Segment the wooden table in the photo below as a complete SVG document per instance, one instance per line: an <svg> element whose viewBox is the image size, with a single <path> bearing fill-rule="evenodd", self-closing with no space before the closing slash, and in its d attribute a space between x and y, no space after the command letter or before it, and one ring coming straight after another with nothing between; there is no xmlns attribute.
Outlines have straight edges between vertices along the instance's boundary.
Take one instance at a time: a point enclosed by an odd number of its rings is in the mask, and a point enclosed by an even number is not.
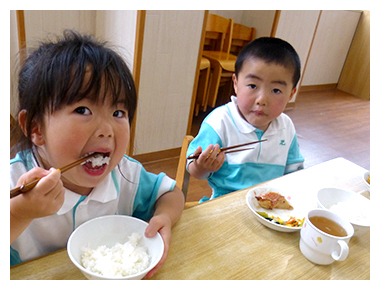
<svg viewBox="0 0 380 290"><path fill-rule="evenodd" d="M180 220L173 228L171 245L169 255L162 268L152 279L313 279L370 279L370 232L360 237L353 237L349 243L350 251L348 258L344 261L325 266L316 265L308 261L299 250L299 232L289 233L279 232L268 228L258 222L244 200L248 188L199 205L184 211ZM300 190L304 192L305 198L314 199L319 188L328 187L338 187L348 189L369 197L369 193L362 177L366 170L342 158L339 158L260 184L285 189ZM83 275L71 262L65 249L12 267L10 273L11 279L84 279Z"/></svg>

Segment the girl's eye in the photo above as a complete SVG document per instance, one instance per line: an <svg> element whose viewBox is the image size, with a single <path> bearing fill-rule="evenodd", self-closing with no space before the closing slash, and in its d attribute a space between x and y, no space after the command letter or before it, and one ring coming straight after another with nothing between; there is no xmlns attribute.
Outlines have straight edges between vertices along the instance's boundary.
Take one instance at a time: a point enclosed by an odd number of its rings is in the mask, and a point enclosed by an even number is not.
<svg viewBox="0 0 380 290"><path fill-rule="evenodd" d="M91 113L91 111L86 107L79 107L75 109L75 112L82 115L90 115Z"/></svg>
<svg viewBox="0 0 380 290"><path fill-rule="evenodd" d="M118 110L114 112L113 115L114 117L121 118L125 116L125 112L121 110Z"/></svg>

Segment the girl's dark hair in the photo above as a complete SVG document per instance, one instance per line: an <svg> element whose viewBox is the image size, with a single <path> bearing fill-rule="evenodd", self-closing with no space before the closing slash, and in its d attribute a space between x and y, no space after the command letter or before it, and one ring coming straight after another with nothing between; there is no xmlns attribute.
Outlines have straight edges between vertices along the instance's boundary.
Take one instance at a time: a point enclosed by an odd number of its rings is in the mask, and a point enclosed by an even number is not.
<svg viewBox="0 0 380 290"><path fill-rule="evenodd" d="M245 61L250 58L258 58L268 63L272 62L278 64L282 65L286 68L290 68L294 70L293 79L293 88L295 88L300 78L300 72L301 68L299 56L293 47L287 42L283 40L278 38L267 37L263 37L255 40L249 43L243 48L239 54L235 63L235 73L237 77Z"/></svg>
<svg viewBox="0 0 380 290"><path fill-rule="evenodd" d="M122 102L128 111L129 123L131 124L136 110L137 100L135 87L132 75L123 58L107 46L106 42L102 43L87 35L83 35L67 29L61 37L57 37L57 41L50 41L42 43L39 48L30 55L26 60L20 71L18 88L19 96L19 113L23 110L27 111L25 124L26 136L19 141L19 151L32 147L31 135L32 121L42 124L45 113L51 114L63 107L79 101L86 98L95 103L104 102L107 94L111 94L113 105Z"/></svg>

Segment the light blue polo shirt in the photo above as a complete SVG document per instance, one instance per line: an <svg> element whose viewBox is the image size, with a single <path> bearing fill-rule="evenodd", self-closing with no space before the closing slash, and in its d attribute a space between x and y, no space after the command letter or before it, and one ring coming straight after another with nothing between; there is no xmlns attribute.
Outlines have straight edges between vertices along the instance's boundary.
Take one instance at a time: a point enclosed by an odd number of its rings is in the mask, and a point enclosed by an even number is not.
<svg viewBox="0 0 380 290"><path fill-rule="evenodd" d="M165 193L174 189L175 182L163 173L157 175L146 171L140 163L128 156L124 156L117 167L87 196L83 196L66 189L64 203L58 212L53 215L33 220L25 230L14 242L11 246L11 265L19 263L66 247L68 239L73 230L90 219L101 216L116 214L133 216L147 221L153 216L156 200ZM38 162L30 150L26 154L26 162L18 156L11 160L10 171L10 188L14 189L20 176L34 167L38 166Z"/></svg>
<svg viewBox="0 0 380 290"><path fill-rule="evenodd" d="M241 117L237 107L237 98L233 95L229 103L215 109L206 117L201 126L199 133L190 144L187 152L187 156L191 155L200 145L204 151L209 144L219 144L221 148L260 140L267 139L267 141L249 146L255 149L234 153L226 154L224 163L218 171L211 174L207 179L209 184L213 190L211 198L214 198L276 178L299 169L303 168L304 159L299 150L295 128L290 118L283 113L278 117L272 121L268 128L265 132L254 127ZM205 197L202 201L207 200Z"/></svg>

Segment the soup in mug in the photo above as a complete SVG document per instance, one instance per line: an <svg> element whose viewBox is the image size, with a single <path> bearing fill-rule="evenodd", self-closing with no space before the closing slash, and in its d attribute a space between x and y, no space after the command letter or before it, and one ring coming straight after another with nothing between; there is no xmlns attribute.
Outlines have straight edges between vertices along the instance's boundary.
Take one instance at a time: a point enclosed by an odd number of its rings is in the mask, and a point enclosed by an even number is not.
<svg viewBox="0 0 380 290"><path fill-rule="evenodd" d="M335 236L342 237L347 236L347 233L345 229L337 223L325 217L319 216L309 217L310 222L316 227L322 231L328 234Z"/></svg>

